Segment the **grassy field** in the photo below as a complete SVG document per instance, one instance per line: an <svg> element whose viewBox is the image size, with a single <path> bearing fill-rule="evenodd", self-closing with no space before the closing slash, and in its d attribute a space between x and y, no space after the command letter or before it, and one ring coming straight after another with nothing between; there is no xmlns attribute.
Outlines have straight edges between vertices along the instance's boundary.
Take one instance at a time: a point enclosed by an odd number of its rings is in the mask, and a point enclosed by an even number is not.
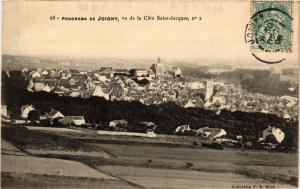
<svg viewBox="0 0 300 189"><path fill-rule="evenodd" d="M208 188L232 188L232 185L248 186L259 185L271 185L277 188L287 188L291 186L282 184L276 184L266 181L262 179L252 179L245 176L239 174L229 173L215 173L203 172L188 170L166 169L146 168L138 167L116 166L99 166L98 169L105 172L121 177L127 180L138 184L146 188L167 189L180 189L187 188L191 189Z"/></svg>
<svg viewBox="0 0 300 189"><path fill-rule="evenodd" d="M59 156L59 158L75 160L80 161L90 166L103 171L103 167L111 166L115 169L126 167L128 174L135 174L135 172L130 172L130 170L147 169L155 175L155 170L168 170L172 172L176 170L198 172L216 174L216 179L221 172L223 174L243 175L253 179L263 180L262 183L275 183L280 186L283 184L297 185L298 172L297 165L297 154L272 153L266 152L255 152L232 150L226 150L222 151L207 149L162 147L155 146L139 145L100 144L98 145L103 149L114 155L115 158L106 159L78 156ZM105 173L111 173L115 176L120 176L114 172L109 171ZM230 182L230 178L225 182ZM231 182L234 182L234 176L232 181ZM123 169L118 171L122 172ZM167 171L164 172L168 175ZM108 169L104 169L106 172Z"/></svg>
<svg viewBox="0 0 300 189"><path fill-rule="evenodd" d="M165 135L157 135L157 137L152 138L148 137L128 136L116 136L102 135L98 135L96 130L84 129L85 128L75 127L73 128L83 132L79 133L69 132L60 132L53 129L52 130L48 129L46 133L51 133L63 136L81 141L85 143L92 143L125 144L131 145L132 144L145 144L155 146L171 146L179 147L177 146L188 147L194 147L201 148L201 142L206 141L206 139L197 137L195 136L187 136Z"/></svg>
<svg viewBox="0 0 300 189"><path fill-rule="evenodd" d="M15 126L2 126L2 138L7 141L20 148L25 149L48 150L74 151L78 151L77 150L89 152L96 151L102 151L99 147L92 145L85 144L75 140L62 136L54 134L48 133L43 132L35 130L30 130L25 127Z"/></svg>
<svg viewBox="0 0 300 189"><path fill-rule="evenodd" d="M238 149L212 150L197 144L201 141L195 138L171 136L152 138L109 136L98 136L93 134L93 132L87 133L72 133L62 132L58 134L54 133L24 130L24 129L4 129L4 137L18 147L30 152L34 151L39 153L32 153L37 156L79 161L89 166L97 169L107 174L118 178L131 186L143 188L161 188L169 183L174 183L171 188L181 188L184 186L179 183L184 183L191 188L197 188L197 186L220 186L225 183L228 186L236 182L241 183L268 184L273 183L281 188L297 186L298 172L298 154L294 153L272 153L264 151L253 151L249 150L245 151ZM111 155L111 158L91 156L86 155L89 153L103 151ZM86 153L65 153L73 151L85 151ZM56 150L62 153L48 153L52 150ZM198 180L202 180L201 184Z"/></svg>
<svg viewBox="0 0 300 189"><path fill-rule="evenodd" d="M239 173L255 178L263 178L275 182L283 182L293 184L295 184L298 177L298 164L297 162L298 158L297 154L276 153L247 151L231 150L223 150L221 151L209 149L183 148L157 147L142 145L126 145L104 144L100 144L101 148L113 154L117 157L111 164L122 165L131 165L143 167L151 167L177 169L189 169L208 172Z"/></svg>
<svg viewBox="0 0 300 189"><path fill-rule="evenodd" d="M74 177L85 177L103 179L116 179L112 177L107 175L106 175L79 162L58 159L40 158L29 156L20 156L2 155L1 160L2 161L1 168L1 172L5 172L28 173L44 175L54 175Z"/></svg>
<svg viewBox="0 0 300 189"><path fill-rule="evenodd" d="M98 188L105 189L135 189L138 188L122 181L118 180L107 180L91 178L65 177L67 176L51 176L47 175L27 174L5 173L1 172L1 188L10 189L24 188L29 189L88 189L100 189Z"/></svg>

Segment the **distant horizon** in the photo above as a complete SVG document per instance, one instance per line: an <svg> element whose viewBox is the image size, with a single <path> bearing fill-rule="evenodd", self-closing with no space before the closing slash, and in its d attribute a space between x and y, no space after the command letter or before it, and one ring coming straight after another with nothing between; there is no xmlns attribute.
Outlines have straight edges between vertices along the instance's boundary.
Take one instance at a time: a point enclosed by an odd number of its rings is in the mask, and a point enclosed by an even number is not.
<svg viewBox="0 0 300 189"><path fill-rule="evenodd" d="M231 64L225 63L228 61L217 61L212 59L210 60L182 60L170 59L159 56L151 59L149 58L119 58L105 57L101 58L97 57L81 57L46 55L20 55L6 54L2 54L2 70L5 67L19 67L18 69L22 69L29 63L31 68L35 69L40 68L55 67L71 69L90 70L94 66L98 67L129 68L144 68L149 67L157 61L158 57L160 57L163 63L169 65L176 66L180 66L192 68L199 68L203 67L216 68L218 65L226 67L232 67L233 70L237 68L254 70L257 69L269 70L271 68L279 69L283 69L288 68L297 69L298 65L288 65L283 63L274 65L270 64L263 64L254 66L250 66L246 64ZM4 56L11 57L17 57L39 59L49 59L49 61L61 62L54 65L49 66L44 63L46 62L26 62L23 68L21 65L20 66L21 62L18 62L14 65L9 62L10 66L3 58ZM91 61L87 64L86 61ZM104 62L108 60L110 62Z"/></svg>

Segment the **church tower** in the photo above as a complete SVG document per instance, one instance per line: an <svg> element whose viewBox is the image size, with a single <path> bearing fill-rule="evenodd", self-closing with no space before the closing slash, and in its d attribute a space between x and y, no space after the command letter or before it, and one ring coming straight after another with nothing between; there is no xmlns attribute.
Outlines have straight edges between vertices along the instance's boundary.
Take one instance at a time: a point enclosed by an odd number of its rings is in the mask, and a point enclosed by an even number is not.
<svg viewBox="0 0 300 189"><path fill-rule="evenodd" d="M205 94L205 101L207 101L212 97L213 93L213 78L212 80L206 81Z"/></svg>

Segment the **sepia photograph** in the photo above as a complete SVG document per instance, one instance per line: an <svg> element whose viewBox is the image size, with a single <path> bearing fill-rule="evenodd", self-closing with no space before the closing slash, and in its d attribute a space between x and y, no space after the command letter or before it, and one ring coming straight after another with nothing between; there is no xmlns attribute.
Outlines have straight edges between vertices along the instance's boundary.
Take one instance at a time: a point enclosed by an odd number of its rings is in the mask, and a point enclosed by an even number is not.
<svg viewBox="0 0 300 189"><path fill-rule="evenodd" d="M300 1L294 0L138 0L111 1L93 0L54 0L10 0L2 1L1 111L1 188L6 189L200 189L275 189L298 188L299 65L300 61L299 36Z"/></svg>

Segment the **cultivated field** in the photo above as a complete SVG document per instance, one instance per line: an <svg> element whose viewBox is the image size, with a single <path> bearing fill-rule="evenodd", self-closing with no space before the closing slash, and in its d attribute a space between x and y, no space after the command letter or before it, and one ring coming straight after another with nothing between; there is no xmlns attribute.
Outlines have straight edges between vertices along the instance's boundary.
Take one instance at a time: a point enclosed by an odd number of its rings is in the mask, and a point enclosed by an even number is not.
<svg viewBox="0 0 300 189"><path fill-rule="evenodd" d="M276 185L265 181L261 179L252 179L242 175L229 173L212 173L195 171L187 170L177 170L149 168L134 167L120 166L99 166L98 168L99 170L113 174L140 185L146 188L167 189L179 189L186 188L190 189L209 188L232 188L233 185L248 186L270 185L271 186L289 188L289 185Z"/></svg>
<svg viewBox="0 0 300 189"><path fill-rule="evenodd" d="M10 189L25 189L23 188L30 189L100 189L135 189L138 187L119 180L110 180L96 179L85 177L86 178L81 177L77 177L55 176L43 175L29 174L7 173L1 173L1 188Z"/></svg>
<svg viewBox="0 0 300 189"><path fill-rule="evenodd" d="M24 163L12 163L7 172L2 173L7 188L13 184L9 180L14 180L15 186L19 185L30 186L35 183L50 188L68 188L67 182L71 188L98 188L119 188L183 188L231 188L235 186L250 186L277 188L296 188L298 176L297 153L276 153L235 149L215 150L202 147L199 140L193 137L161 136L154 138L149 138L126 136L99 136L94 132L68 132L48 129L43 131L29 130L16 130L16 134L7 136L7 133L3 136L19 148L15 148L11 145L6 152L23 149L22 156L14 156L5 162L19 161ZM52 177L43 177L43 170L57 168L61 171L49 172ZM58 162L45 167L40 170L34 170L41 165L53 160ZM32 158L40 159L27 168L24 164L30 164ZM75 177L79 178L83 181L76 185L73 181ZM99 152L109 155L103 156L90 155ZM3 129L4 132L12 132L12 129ZM38 156L43 158L32 157L28 154ZM40 180L34 179L37 174ZM15 170L19 174L14 174ZM111 179L116 177L118 180ZM26 170L30 170L30 174Z"/></svg>
<svg viewBox="0 0 300 189"><path fill-rule="evenodd" d="M47 175L55 175L73 177L85 177L103 179L116 179L112 177L99 172L79 162L65 160L45 158L40 158L29 156L20 156L2 155L1 160L2 160L1 171L4 172L28 173L34 174Z"/></svg>
<svg viewBox="0 0 300 189"><path fill-rule="evenodd" d="M29 153L37 155L42 154L60 154L82 156L90 156L104 158L110 158L111 156L100 148L95 146L82 143L76 140L71 139L67 137L57 135L52 133L47 133L50 131L65 133L67 129L65 128L45 128L45 129L38 127L32 130L33 127L28 128L24 127L2 127L2 131L3 133L2 138L11 143L17 147L24 150ZM77 133L82 131L73 130L75 131L70 130L70 132L74 132ZM47 132L41 132L45 130Z"/></svg>
<svg viewBox="0 0 300 189"><path fill-rule="evenodd" d="M173 147L163 147L140 145L129 145L107 144L99 144L100 147L116 156L118 158L106 160L107 164L131 166L142 167L175 169L187 169L205 172L216 173L237 173L245 175L251 178L262 178L271 182L295 184L298 177L297 164L297 154L274 153L249 151L231 150L220 150Z"/></svg>
<svg viewBox="0 0 300 189"><path fill-rule="evenodd" d="M27 154L23 152L19 149L14 146L8 142L2 139L1 140L1 154L4 155L13 155L24 156L22 155L26 156Z"/></svg>

